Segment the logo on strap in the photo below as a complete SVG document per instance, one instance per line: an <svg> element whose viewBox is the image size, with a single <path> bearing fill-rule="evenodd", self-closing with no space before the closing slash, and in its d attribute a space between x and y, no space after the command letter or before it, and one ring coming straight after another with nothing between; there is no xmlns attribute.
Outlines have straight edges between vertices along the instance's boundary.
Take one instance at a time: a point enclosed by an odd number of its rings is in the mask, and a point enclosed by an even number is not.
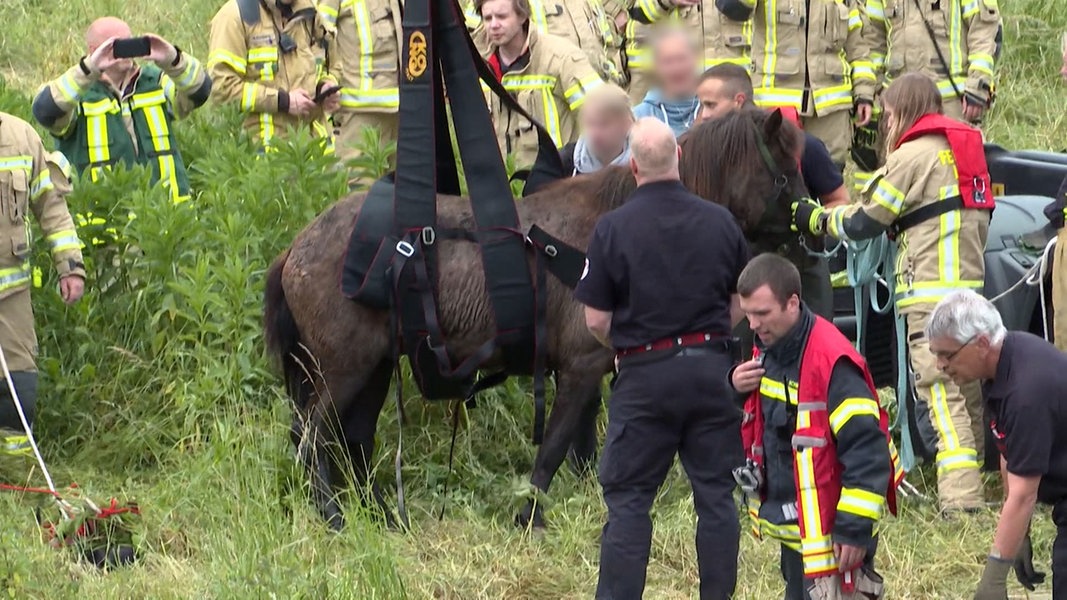
<svg viewBox="0 0 1067 600"><path fill-rule="evenodd" d="M427 65L427 44L425 36L421 31L414 31L410 34L408 42L409 48L409 53L406 71L407 80L412 81L421 76L425 72Z"/></svg>

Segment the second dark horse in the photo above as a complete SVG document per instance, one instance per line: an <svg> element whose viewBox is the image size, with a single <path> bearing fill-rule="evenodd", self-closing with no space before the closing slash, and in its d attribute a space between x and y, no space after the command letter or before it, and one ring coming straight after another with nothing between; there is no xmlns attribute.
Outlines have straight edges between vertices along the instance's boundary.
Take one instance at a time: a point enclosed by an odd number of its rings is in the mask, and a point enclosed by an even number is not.
<svg viewBox="0 0 1067 600"><path fill-rule="evenodd" d="M269 352L280 361L295 411L293 438L310 479L315 506L332 528L342 527L343 520L336 493L338 466L328 448L336 443L348 452L355 470L351 481L365 489L374 448L376 427L393 375L391 318L388 311L372 309L346 299L338 288L338 274L353 225L366 194L354 193L334 204L308 225L268 270L265 297L265 335ZM700 164L682 154L682 179L694 193L730 208L737 218L747 221L762 214L769 204L799 192L796 164L800 133L776 112L748 110L702 124L687 134L686 146L707 146L707 152L693 152ZM556 374L556 392L543 443L536 454L530 483L545 493L570 449L588 461L595 450L595 405L601 382L612 366L612 352L600 346L586 330L583 310L566 286L549 277L547 366ZM576 248L586 248L598 217L624 203L636 186L629 171L618 166L595 174L560 181L518 202L522 230L535 224ZM439 318L455 362L463 361L496 332L478 246L466 241L444 241L439 245ZM439 228L474 227L468 198L438 196ZM544 527L541 509L531 501L516 517L521 526ZM526 267L533 268L533 254Z"/></svg>

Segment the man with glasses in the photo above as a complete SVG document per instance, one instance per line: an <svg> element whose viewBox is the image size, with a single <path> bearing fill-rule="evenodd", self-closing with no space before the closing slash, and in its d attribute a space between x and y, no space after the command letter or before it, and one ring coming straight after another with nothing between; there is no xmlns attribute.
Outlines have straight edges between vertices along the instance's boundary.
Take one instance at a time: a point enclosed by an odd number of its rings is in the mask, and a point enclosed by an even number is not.
<svg viewBox="0 0 1067 600"><path fill-rule="evenodd" d="M953 293L938 303L931 314L925 332L939 368L958 383L980 380L994 438L1001 454L1001 474L1006 495L985 569L974 596L975 600L1003 600L1007 597L1006 584L1007 573L1014 563L1017 576L1023 585L1031 590L1044 580L1044 573L1034 572L1028 526L1037 501L1054 505L1052 517L1058 529L1053 548L1053 598L1067 596L1067 393L1067 356L1045 340L1026 332L1007 332L994 304L970 290Z"/></svg>

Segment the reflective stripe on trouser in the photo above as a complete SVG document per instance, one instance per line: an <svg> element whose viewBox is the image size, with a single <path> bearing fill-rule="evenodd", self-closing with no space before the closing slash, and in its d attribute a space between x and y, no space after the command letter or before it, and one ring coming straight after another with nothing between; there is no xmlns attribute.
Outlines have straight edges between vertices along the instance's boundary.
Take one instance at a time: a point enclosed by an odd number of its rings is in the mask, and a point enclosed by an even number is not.
<svg viewBox="0 0 1067 600"><path fill-rule="evenodd" d="M840 167L844 165L850 148L852 136L851 118L849 110L843 110L823 116L801 117L804 130L820 139L826 146L833 161Z"/></svg>
<svg viewBox="0 0 1067 600"><path fill-rule="evenodd" d="M1060 229L1057 238L1057 242L1054 252L1053 270L1051 274L1053 314L1054 319L1053 326L1054 342L1060 350L1067 351L1067 227Z"/></svg>
<svg viewBox="0 0 1067 600"><path fill-rule="evenodd" d="M0 454L9 454L20 455L30 453L30 448L23 424L18 411L12 400L6 382L0 385ZM14 386L19 398L24 415L32 428L36 413L38 376L36 372L24 371L12 371L11 376Z"/></svg>
<svg viewBox="0 0 1067 600"><path fill-rule="evenodd" d="M976 385L968 385L962 390L944 373L937 368L937 362L922 331L929 315L929 309L910 312L906 315L910 361L914 374L919 401L928 403L931 424L937 432L938 493L942 509L976 508L984 505L978 455L979 441L983 439L983 424L980 394Z"/></svg>

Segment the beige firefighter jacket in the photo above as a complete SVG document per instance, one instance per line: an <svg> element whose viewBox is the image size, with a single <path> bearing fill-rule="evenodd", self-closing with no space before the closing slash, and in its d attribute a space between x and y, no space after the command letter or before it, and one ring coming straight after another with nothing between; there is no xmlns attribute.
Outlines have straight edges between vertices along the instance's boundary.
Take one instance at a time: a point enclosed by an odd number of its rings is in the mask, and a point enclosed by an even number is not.
<svg viewBox="0 0 1067 600"><path fill-rule="evenodd" d="M909 0L864 0L870 26L865 35L872 52L872 60L876 68L883 73L887 84L900 75L910 72L922 72L936 81L943 98L958 98L956 87L961 95L966 92L988 101L994 86L993 77L999 34L1002 23L997 0L943 0L936 2ZM945 65L938 55L938 48L943 56Z"/></svg>
<svg viewBox="0 0 1067 600"><path fill-rule="evenodd" d="M874 67L863 34L863 18L857 0L725 0L742 10L746 8L752 11L752 50L754 101L761 106L792 106L806 116L821 116L851 109L854 103L862 100L873 102L876 84Z"/></svg>
<svg viewBox="0 0 1067 600"><path fill-rule="evenodd" d="M715 0L703 0L699 5L688 7L675 7L666 0L629 0L629 13L631 17L625 28L625 55L627 68L630 73L643 73L651 70L652 64L650 37L655 24L676 23L690 31L699 32L703 48L703 70L720 63L735 63L750 69L752 63L747 55L751 33L749 24L730 20L715 7Z"/></svg>
<svg viewBox="0 0 1067 600"><path fill-rule="evenodd" d="M953 211L918 224L901 233L896 240L898 248L895 269L895 298L898 309L904 314L918 310L929 311L935 303L953 291L971 289L981 292L984 280L984 251L990 217L989 211L968 209ZM832 234L842 230L841 221L860 211L876 221L886 225L921 207L960 195L954 159L946 139L939 135L927 135L904 143L889 154L885 165L875 172L864 190L862 203L832 209L828 219L828 228Z"/></svg>
<svg viewBox="0 0 1067 600"><path fill-rule="evenodd" d="M321 29L316 23L316 12L312 0L293 0L293 15L286 21L274 3L259 3L259 23L247 24L241 18L237 0L228 0L212 19L208 65L213 82L213 95L217 101L238 103L242 112L248 114L244 126L256 140L266 146L272 139L285 136L288 129L308 124L314 136L328 137L329 133L323 111L317 108L309 116L302 118L283 112L288 105L288 92L301 88L313 97L320 86L336 85L336 81L330 74L340 70L340 56L324 43Z"/></svg>
<svg viewBox="0 0 1067 600"><path fill-rule="evenodd" d="M28 217L32 213L42 231L51 252L55 266L60 276L75 275L84 278L85 274L80 242L64 197L70 190L70 167L61 153L47 154L37 133L28 123L9 114L0 112L0 217L0 299L31 286L32 276L31 254L32 242Z"/></svg>
<svg viewBox="0 0 1067 600"><path fill-rule="evenodd" d="M402 0L318 0L317 7L319 23L328 38L333 40L332 47L342 59L339 74L341 111L365 113L397 113L399 106L398 78L399 74Z"/></svg>
<svg viewBox="0 0 1067 600"><path fill-rule="evenodd" d="M500 82L522 106L548 130L557 148L577 140L579 134L576 115L589 90L603 83L583 53L567 40L548 34L541 34L531 26L527 40L529 60L525 66L505 73ZM500 99L485 87L490 113L493 120L502 157L512 156L516 169L529 168L535 161L538 149L537 132L529 121L504 107ZM483 56L488 60L497 49L489 48Z"/></svg>
<svg viewBox="0 0 1067 600"><path fill-rule="evenodd" d="M567 40L582 50L593 67L603 79L623 85L625 81L621 60L622 37L617 29L611 7L616 6L600 0L530 0L530 23L540 33L553 35ZM467 25L478 48L484 54L488 53L489 42L473 1L467 1L464 6Z"/></svg>

